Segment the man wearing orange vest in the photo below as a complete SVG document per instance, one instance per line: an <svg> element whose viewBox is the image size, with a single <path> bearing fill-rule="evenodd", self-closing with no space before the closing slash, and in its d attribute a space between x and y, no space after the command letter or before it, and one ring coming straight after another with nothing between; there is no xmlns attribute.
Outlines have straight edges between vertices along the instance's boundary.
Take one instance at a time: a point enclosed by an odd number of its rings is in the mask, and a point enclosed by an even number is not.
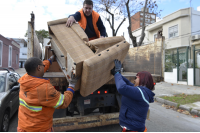
<svg viewBox="0 0 200 133"><path fill-rule="evenodd" d="M60 109L67 108L71 101L73 97L74 89L75 85L78 80L78 76L77 78L73 73L69 81L69 86L64 93L65 94L62 94L55 89L54 88L51 84L49 79L43 78L44 72L46 72L54 59L54 56L51 56L49 60L45 60L42 62L39 58L33 57L28 59L25 63L25 68L27 73L18 80L19 84L20 82L19 103L20 103L18 113L18 124L17 131L20 132L49 132L53 131L53 114L55 110L56 109Z"/></svg>
<svg viewBox="0 0 200 133"><path fill-rule="evenodd" d="M66 23L67 28L68 27L72 26L73 23L78 22L81 27L83 28L89 39L90 40L92 40L98 38L105 37L106 35L106 30L101 19L99 14L97 12L93 11L93 2L90 0L85 0L83 4L83 8L77 12L73 15L72 16L71 14Z"/></svg>

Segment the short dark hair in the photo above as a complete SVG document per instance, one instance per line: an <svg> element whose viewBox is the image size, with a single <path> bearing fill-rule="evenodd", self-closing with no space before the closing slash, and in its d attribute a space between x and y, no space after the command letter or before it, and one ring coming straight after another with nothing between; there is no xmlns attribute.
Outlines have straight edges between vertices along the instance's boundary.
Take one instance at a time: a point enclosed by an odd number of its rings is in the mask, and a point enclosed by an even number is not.
<svg viewBox="0 0 200 133"><path fill-rule="evenodd" d="M148 72L146 71L140 71L142 72L138 72L136 76L139 76L140 82L139 80L139 85L144 86L146 86L148 89L153 90L154 88L154 83L152 75Z"/></svg>
<svg viewBox="0 0 200 133"><path fill-rule="evenodd" d="M85 0L83 3L83 7L86 3L88 5L92 5L93 8L93 1L91 0Z"/></svg>
<svg viewBox="0 0 200 133"><path fill-rule="evenodd" d="M42 62L39 58L35 57L32 57L28 59L25 63L25 69L27 73L27 74L31 75L32 74L36 71L36 69L38 66L39 65L43 64L42 63Z"/></svg>

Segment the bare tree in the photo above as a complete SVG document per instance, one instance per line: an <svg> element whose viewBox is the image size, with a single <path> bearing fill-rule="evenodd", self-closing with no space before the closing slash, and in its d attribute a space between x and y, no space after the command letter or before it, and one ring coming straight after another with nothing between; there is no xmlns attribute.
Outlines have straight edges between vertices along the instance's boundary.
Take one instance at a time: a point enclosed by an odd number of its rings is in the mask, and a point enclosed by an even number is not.
<svg viewBox="0 0 200 133"><path fill-rule="evenodd" d="M140 40L138 44L138 46L141 46L145 36L145 31L146 27L145 22L145 14L148 0L146 0L145 3L144 9L143 12L143 17L142 26L142 30Z"/></svg>
<svg viewBox="0 0 200 133"><path fill-rule="evenodd" d="M129 8L131 7L135 7L131 5L130 6L130 2L132 2L135 0L129 0L125 1L125 4L127 12L127 16L129 20L129 24L128 29L129 36L131 40L134 47L141 46L143 41L145 37L145 31L146 25L145 21L146 15L146 11L147 7L151 12L152 13L154 13L159 16L160 14L161 9L158 13L157 9L158 7L156 3L156 0L146 0L142 2L139 3L139 5L143 6L144 4L143 11L142 27L141 35L140 39L138 43L136 41L136 37L133 36L131 27L133 23L132 22L131 20L135 18L131 17L131 13L133 13L133 10L137 11L137 9L136 8L132 9ZM121 0L123 1L125 0ZM138 21L137 19L136 21Z"/></svg>
<svg viewBox="0 0 200 133"><path fill-rule="evenodd" d="M123 16L123 11L119 8L123 5L122 4L120 0L94 0L92 1L96 4L94 4L94 9L98 12L105 12L109 15L107 16L102 16L107 20L109 24L111 29L112 29L112 35L115 36L116 36L119 29L124 22L125 22L126 18L127 17ZM115 30L115 20L120 21L120 23Z"/></svg>
<svg viewBox="0 0 200 133"><path fill-rule="evenodd" d="M150 12L159 15L160 11L158 14L157 9L158 7L156 3L156 0L93 0L94 4L94 7L95 11L99 12L104 12L108 14L108 16L103 16L108 22L112 31L112 35L115 36L116 36L118 31L121 26L126 20L127 17L128 19L129 26L127 27L128 29L129 36L131 40L134 47L141 46L143 41L145 37L145 30L146 26L145 21L145 14L146 8L149 8ZM143 14L142 28L141 37L139 43L137 44L136 38L137 37L133 36L131 27L133 23L132 22L131 20L134 19L137 21L140 21L130 16L141 10L142 7L144 16ZM119 21L120 22L116 29L115 28L115 21Z"/></svg>

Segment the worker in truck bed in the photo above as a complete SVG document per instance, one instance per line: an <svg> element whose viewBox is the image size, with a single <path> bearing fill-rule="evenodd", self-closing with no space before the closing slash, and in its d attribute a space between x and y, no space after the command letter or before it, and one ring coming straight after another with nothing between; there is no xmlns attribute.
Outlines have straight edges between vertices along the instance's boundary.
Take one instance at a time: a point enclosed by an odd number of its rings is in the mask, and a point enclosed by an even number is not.
<svg viewBox="0 0 200 133"><path fill-rule="evenodd" d="M72 26L73 23L78 22L79 24L83 29L87 35L90 41L91 40L102 37L101 38L106 36L106 30L104 26L100 16L97 12L93 11L93 1L89 0L85 0L83 3L83 8L74 14L75 15L70 15L66 23L67 28L68 27Z"/></svg>
<svg viewBox="0 0 200 133"><path fill-rule="evenodd" d="M144 71L137 73L136 77L135 82L134 84L121 75L121 62L117 60L115 60L115 66L111 71L111 72L114 76L117 90L122 95L121 102L120 113L119 118L120 122L119 123L122 129L122 132L132 132L130 131L147 132L147 128L145 126L145 122L147 115L147 114L149 107L149 103L155 102L154 101L154 96L155 94L151 91L154 90L154 84L153 79L150 73L145 71Z"/></svg>
<svg viewBox="0 0 200 133"><path fill-rule="evenodd" d="M71 101L73 97L74 89L76 83L78 79L79 78L72 74L70 79L69 82L69 86L64 93L64 95L57 91L51 84L49 79L43 78L44 73L47 71L50 65L54 59L54 55L49 58L49 60L45 60L42 62L39 58L33 57L28 59L25 63L25 68L27 73L18 80L20 84L19 101L20 102L18 114L18 124L17 131L20 132L48 132L53 131L53 114L55 110L56 109L67 108Z"/></svg>

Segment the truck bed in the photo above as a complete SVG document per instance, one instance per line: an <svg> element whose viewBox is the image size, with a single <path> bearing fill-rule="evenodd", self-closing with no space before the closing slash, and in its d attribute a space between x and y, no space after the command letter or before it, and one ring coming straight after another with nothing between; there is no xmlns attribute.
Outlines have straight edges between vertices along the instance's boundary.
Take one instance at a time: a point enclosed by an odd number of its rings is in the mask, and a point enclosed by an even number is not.
<svg viewBox="0 0 200 133"><path fill-rule="evenodd" d="M52 83L53 86L64 86L68 85L68 82L63 72L47 72L44 74L44 78L49 78L51 83ZM137 73L129 72L122 72L122 75L127 78L127 79L133 83L134 83L135 77ZM152 75L153 79L155 83L163 81L163 77L159 75L153 74ZM112 79L108 82L105 84L115 84L114 78Z"/></svg>

